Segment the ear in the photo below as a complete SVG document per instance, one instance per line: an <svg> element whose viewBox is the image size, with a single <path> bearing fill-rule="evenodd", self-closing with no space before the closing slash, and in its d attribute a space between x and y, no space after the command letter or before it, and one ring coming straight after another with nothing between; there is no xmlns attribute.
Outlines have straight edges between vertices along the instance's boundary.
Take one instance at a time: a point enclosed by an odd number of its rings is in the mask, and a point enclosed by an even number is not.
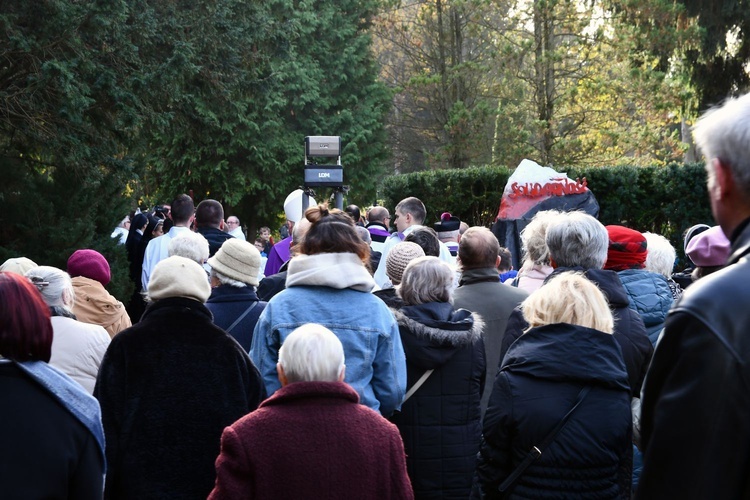
<svg viewBox="0 0 750 500"><path fill-rule="evenodd" d="M712 197L716 200L721 200L733 194L735 190L735 183L734 178L729 166L716 157L711 162L713 170L714 180L711 192Z"/></svg>
<svg viewBox="0 0 750 500"><path fill-rule="evenodd" d="M282 387L288 385L288 380L283 369L282 365L278 362L276 366L278 378L280 382Z"/></svg>
<svg viewBox="0 0 750 500"><path fill-rule="evenodd" d="M495 267L498 268L500 265L502 261L502 259L498 254L496 261Z"/></svg>
<svg viewBox="0 0 750 500"><path fill-rule="evenodd" d="M550 255L550 264L553 269L556 269L558 266L554 259L552 255Z"/></svg>
<svg viewBox="0 0 750 500"><path fill-rule="evenodd" d="M344 366L342 366L341 372L338 379L339 382L343 382L345 378L346 366L345 364Z"/></svg>

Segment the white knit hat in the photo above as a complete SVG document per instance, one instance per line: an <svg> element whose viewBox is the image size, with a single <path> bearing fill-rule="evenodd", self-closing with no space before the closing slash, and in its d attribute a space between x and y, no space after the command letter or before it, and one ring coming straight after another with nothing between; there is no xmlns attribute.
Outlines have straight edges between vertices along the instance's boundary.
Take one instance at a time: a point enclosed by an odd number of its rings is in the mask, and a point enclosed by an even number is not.
<svg viewBox="0 0 750 500"><path fill-rule="evenodd" d="M301 189L297 189L288 195L284 203L284 208L286 219L296 223L303 217L302 208L302 197L304 193ZM308 207L316 206L318 202L313 198L308 196Z"/></svg>
<svg viewBox="0 0 750 500"><path fill-rule="evenodd" d="M258 286L258 277L261 260L261 256L259 251L253 244L236 238L232 238L225 241L215 255L207 260L212 269L229 278L254 286Z"/></svg>
<svg viewBox="0 0 750 500"><path fill-rule="evenodd" d="M426 256L424 250L417 244L413 242L408 242L404 241L397 244L391 249L386 258L386 273L388 277L393 285L399 285L402 279L403 273L408 263L417 258Z"/></svg>
<svg viewBox="0 0 750 500"><path fill-rule="evenodd" d="M206 273L202 266L187 258L178 256L172 256L161 261L155 266L148 285L148 294L151 300L159 300L174 297L183 297L205 303L210 296L211 290Z"/></svg>

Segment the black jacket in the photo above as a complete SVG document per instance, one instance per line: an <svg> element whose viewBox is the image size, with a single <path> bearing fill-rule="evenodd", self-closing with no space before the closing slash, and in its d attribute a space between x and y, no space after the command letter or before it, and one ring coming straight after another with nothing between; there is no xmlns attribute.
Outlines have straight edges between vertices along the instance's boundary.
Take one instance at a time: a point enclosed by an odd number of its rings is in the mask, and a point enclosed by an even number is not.
<svg viewBox="0 0 750 500"><path fill-rule="evenodd" d="M581 268L558 268L546 279L548 280L565 271L582 271L587 278L596 284L607 298L615 320L614 337L620 346L627 371L632 397L639 397L642 384L653 353L653 347L648 337L646 329L640 315L629 307L629 299L618 275L615 271L591 269L585 271ZM500 359L502 365L502 360L512 343L519 338L528 326L519 308L511 314L503 341Z"/></svg>
<svg viewBox="0 0 750 500"><path fill-rule="evenodd" d="M667 317L664 334L658 345L644 387L641 424L644 465L638 492L639 498L679 498L683 499L722 498L750 498L750 285L750 225L744 225L732 239L732 251L727 267L697 281L687 289Z"/></svg>
<svg viewBox="0 0 750 500"><path fill-rule="evenodd" d="M209 256L211 257L215 255L215 254L226 240L235 238L229 233L213 227L201 226L196 229L197 232L205 237L209 244Z"/></svg>
<svg viewBox="0 0 750 500"><path fill-rule="evenodd" d="M480 402L485 373L484 348L481 337L482 321L465 309L454 311L450 303L429 303L415 306L406 306L395 312L407 361L407 391L429 369L435 370L425 382L391 419L398 427L404 440L408 470L416 498L448 498L465 499L469 495L481 432Z"/></svg>
<svg viewBox="0 0 750 500"><path fill-rule="evenodd" d="M0 498L11 500L34 499L100 499L103 483L104 463L100 449L91 432L44 388L11 362L0 362L0 393L2 397L2 412L0 416L0 489Z"/></svg>
<svg viewBox="0 0 750 500"><path fill-rule="evenodd" d="M260 315L265 308L266 303L259 300L253 287L235 287L228 285L222 285L212 289L211 295L206 304L206 308L210 310L213 315L214 323L237 340L246 352L249 352L255 326ZM251 307L252 308L229 332L229 328Z"/></svg>
<svg viewBox="0 0 750 500"><path fill-rule="evenodd" d="M581 389L587 385L593 388L541 456L520 476L512 492L514 498L628 498L630 494L632 421L628 380L620 349L612 335L588 328L565 324L553 324L530 330L509 348L496 379L483 426L483 437L473 493L474 498L500 498L498 487L512 472L534 446L539 445L573 406Z"/></svg>
<svg viewBox="0 0 750 500"><path fill-rule="evenodd" d="M206 498L213 487L215 476L214 462L219 453L220 437L224 428L257 407L265 395L259 373L239 344L212 322L211 313L199 302L183 298L167 298L151 304L138 324L121 332L113 338L102 362L94 393L101 403L108 467L105 485L105 498Z"/></svg>

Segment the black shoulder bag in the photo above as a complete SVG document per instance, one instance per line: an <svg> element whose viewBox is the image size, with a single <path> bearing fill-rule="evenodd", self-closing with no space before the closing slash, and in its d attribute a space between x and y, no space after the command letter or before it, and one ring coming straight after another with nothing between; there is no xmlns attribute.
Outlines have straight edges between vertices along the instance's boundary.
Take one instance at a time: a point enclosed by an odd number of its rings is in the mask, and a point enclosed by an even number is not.
<svg viewBox="0 0 750 500"><path fill-rule="evenodd" d="M533 447L525 458L502 483L498 489L501 494L507 495L513 487L518 479L531 464L540 457L543 452L554 440L577 408L583 401L591 390L590 384L581 389L573 406L565 415L556 426L545 438L540 445Z"/></svg>

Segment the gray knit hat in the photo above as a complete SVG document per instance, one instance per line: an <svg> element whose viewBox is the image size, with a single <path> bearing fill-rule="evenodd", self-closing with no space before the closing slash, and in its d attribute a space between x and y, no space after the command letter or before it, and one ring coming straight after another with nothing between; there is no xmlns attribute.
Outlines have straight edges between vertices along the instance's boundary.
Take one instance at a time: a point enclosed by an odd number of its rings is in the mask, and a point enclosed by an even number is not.
<svg viewBox="0 0 750 500"><path fill-rule="evenodd" d="M419 257L424 257L425 253L423 249L415 243L411 242L400 242L391 249L386 258L386 273L393 285L400 285L403 273L409 262Z"/></svg>
<svg viewBox="0 0 750 500"><path fill-rule="evenodd" d="M178 256L172 256L159 262L154 269L148 284L148 294L151 300L159 300L174 297L183 297L205 303L210 296L211 290L206 273L202 266L187 258Z"/></svg>
<svg viewBox="0 0 750 500"><path fill-rule="evenodd" d="M215 255L207 260L210 267L219 273L227 277L247 284L253 286L257 286L261 260L261 256L259 251L253 244L236 238L232 238L225 241Z"/></svg>

